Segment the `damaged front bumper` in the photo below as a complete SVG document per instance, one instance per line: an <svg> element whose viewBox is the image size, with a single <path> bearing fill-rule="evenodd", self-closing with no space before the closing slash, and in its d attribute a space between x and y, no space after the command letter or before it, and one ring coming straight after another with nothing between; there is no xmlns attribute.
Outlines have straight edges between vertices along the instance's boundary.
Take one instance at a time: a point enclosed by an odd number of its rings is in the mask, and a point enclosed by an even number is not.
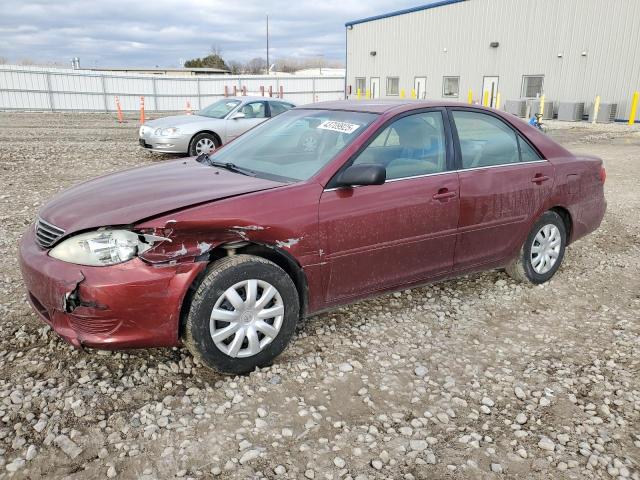
<svg viewBox="0 0 640 480"><path fill-rule="evenodd" d="M20 264L30 303L42 320L48 324L67 342L77 347L85 346L106 349L137 348L176 346L180 344L179 335L180 309L188 288L196 277L207 265L203 262L195 262L174 264L150 265L138 258L121 264L105 267L94 267L75 265L51 258L35 242L34 228L29 228L21 240L20 251Z"/></svg>

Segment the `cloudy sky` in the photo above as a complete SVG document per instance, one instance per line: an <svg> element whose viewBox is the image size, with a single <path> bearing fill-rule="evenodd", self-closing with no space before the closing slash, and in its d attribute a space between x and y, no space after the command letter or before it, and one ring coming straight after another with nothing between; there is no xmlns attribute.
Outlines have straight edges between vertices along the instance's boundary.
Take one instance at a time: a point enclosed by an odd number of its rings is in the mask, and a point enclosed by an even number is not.
<svg viewBox="0 0 640 480"><path fill-rule="evenodd" d="M39 62L57 62L67 64L74 55L80 57L82 66L153 66L174 67L186 59L206 55L214 44L220 49L224 58L244 61L265 54L265 14L270 14L271 57L302 57L322 55L327 59L344 59L344 22L430 2L426 0L211 0L96 0L92 1L70 0L0 0L0 56L14 62L26 59Z"/></svg>

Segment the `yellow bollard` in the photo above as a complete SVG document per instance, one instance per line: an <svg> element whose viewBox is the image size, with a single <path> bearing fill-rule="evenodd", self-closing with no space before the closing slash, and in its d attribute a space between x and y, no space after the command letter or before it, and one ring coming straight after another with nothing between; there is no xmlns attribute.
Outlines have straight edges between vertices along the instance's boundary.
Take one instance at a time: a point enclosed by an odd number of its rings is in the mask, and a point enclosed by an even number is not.
<svg viewBox="0 0 640 480"><path fill-rule="evenodd" d="M483 100L483 106L488 107L489 105L489 91L487 90L484 91Z"/></svg>
<svg viewBox="0 0 640 480"><path fill-rule="evenodd" d="M361 89L359 88L357 88L357 99L360 100L361 98Z"/></svg>
<svg viewBox="0 0 640 480"><path fill-rule="evenodd" d="M632 99L631 108L628 124L632 126L635 122L635 120L637 112L638 103L640 99L640 92L636 91L633 95Z"/></svg>
<svg viewBox="0 0 640 480"><path fill-rule="evenodd" d="M468 104L472 104L473 102L473 93L471 89L469 89L468 94Z"/></svg>
<svg viewBox="0 0 640 480"><path fill-rule="evenodd" d="M545 95L544 94L540 96L540 98L539 113L541 117L539 118L542 118L544 114Z"/></svg>
<svg viewBox="0 0 640 480"><path fill-rule="evenodd" d="M594 107L593 118L592 123L595 124L597 120L598 115L600 106L600 97L599 95L595 97Z"/></svg>
<svg viewBox="0 0 640 480"><path fill-rule="evenodd" d="M400 98L403 99L405 98L405 90L403 89L401 89L400 94Z"/></svg>
<svg viewBox="0 0 640 480"><path fill-rule="evenodd" d="M370 97L370 90L368 89L366 89L366 98L369 99Z"/></svg>
<svg viewBox="0 0 640 480"><path fill-rule="evenodd" d="M501 95L499 91L496 96L496 103L495 107L496 109L500 109L501 97Z"/></svg>
<svg viewBox="0 0 640 480"><path fill-rule="evenodd" d="M411 97L412 99L416 99L416 91L417 90L413 89L411 91Z"/></svg>

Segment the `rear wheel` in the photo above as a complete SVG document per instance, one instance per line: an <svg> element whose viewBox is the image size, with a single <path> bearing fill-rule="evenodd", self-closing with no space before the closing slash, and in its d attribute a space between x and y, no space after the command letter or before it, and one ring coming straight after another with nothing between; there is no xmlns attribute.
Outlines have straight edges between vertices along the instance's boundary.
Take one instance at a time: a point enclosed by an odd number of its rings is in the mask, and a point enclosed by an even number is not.
<svg viewBox="0 0 640 480"><path fill-rule="evenodd" d="M533 226L518 256L506 269L507 273L515 279L520 281L538 284L548 281L558 270L563 260L566 244L566 229L562 218L555 212L547 210Z"/></svg>
<svg viewBox="0 0 640 480"><path fill-rule="evenodd" d="M203 154L208 154L212 152L217 148L220 147L220 143L216 136L208 133L200 133L193 137L190 143L189 150L189 155L194 156Z"/></svg>
<svg viewBox="0 0 640 480"><path fill-rule="evenodd" d="M184 340L188 349L206 365L222 373L235 374L248 373L256 368L269 365L283 351L293 335L299 314L299 299L294 283L284 270L266 259L249 255L237 255L219 260L211 266L193 298L187 320Z"/></svg>

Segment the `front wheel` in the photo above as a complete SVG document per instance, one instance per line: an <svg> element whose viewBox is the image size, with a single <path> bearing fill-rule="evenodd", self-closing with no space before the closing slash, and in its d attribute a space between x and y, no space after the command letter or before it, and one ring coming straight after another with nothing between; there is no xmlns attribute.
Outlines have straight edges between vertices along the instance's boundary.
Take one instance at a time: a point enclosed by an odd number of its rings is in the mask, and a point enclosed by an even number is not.
<svg viewBox="0 0 640 480"><path fill-rule="evenodd" d="M195 136L194 136L190 143L189 148L189 155L193 156L197 156L203 154L208 154L212 153L215 149L220 147L220 143L216 136L212 135L208 133L201 133Z"/></svg>
<svg viewBox="0 0 640 480"><path fill-rule="evenodd" d="M287 273L274 263L260 257L248 255L235 255L220 260L212 264L194 296L187 319L184 338L187 348L206 365L222 373L233 374L245 374L259 367L268 366L285 348L293 335L299 315L299 298L295 285Z"/></svg>
<svg viewBox="0 0 640 480"><path fill-rule="evenodd" d="M516 259L506 267L507 273L515 279L524 282L539 284L546 282L554 275L561 265L564 255L566 244L566 229L562 218L556 212L546 211L534 225L529 234Z"/></svg>

